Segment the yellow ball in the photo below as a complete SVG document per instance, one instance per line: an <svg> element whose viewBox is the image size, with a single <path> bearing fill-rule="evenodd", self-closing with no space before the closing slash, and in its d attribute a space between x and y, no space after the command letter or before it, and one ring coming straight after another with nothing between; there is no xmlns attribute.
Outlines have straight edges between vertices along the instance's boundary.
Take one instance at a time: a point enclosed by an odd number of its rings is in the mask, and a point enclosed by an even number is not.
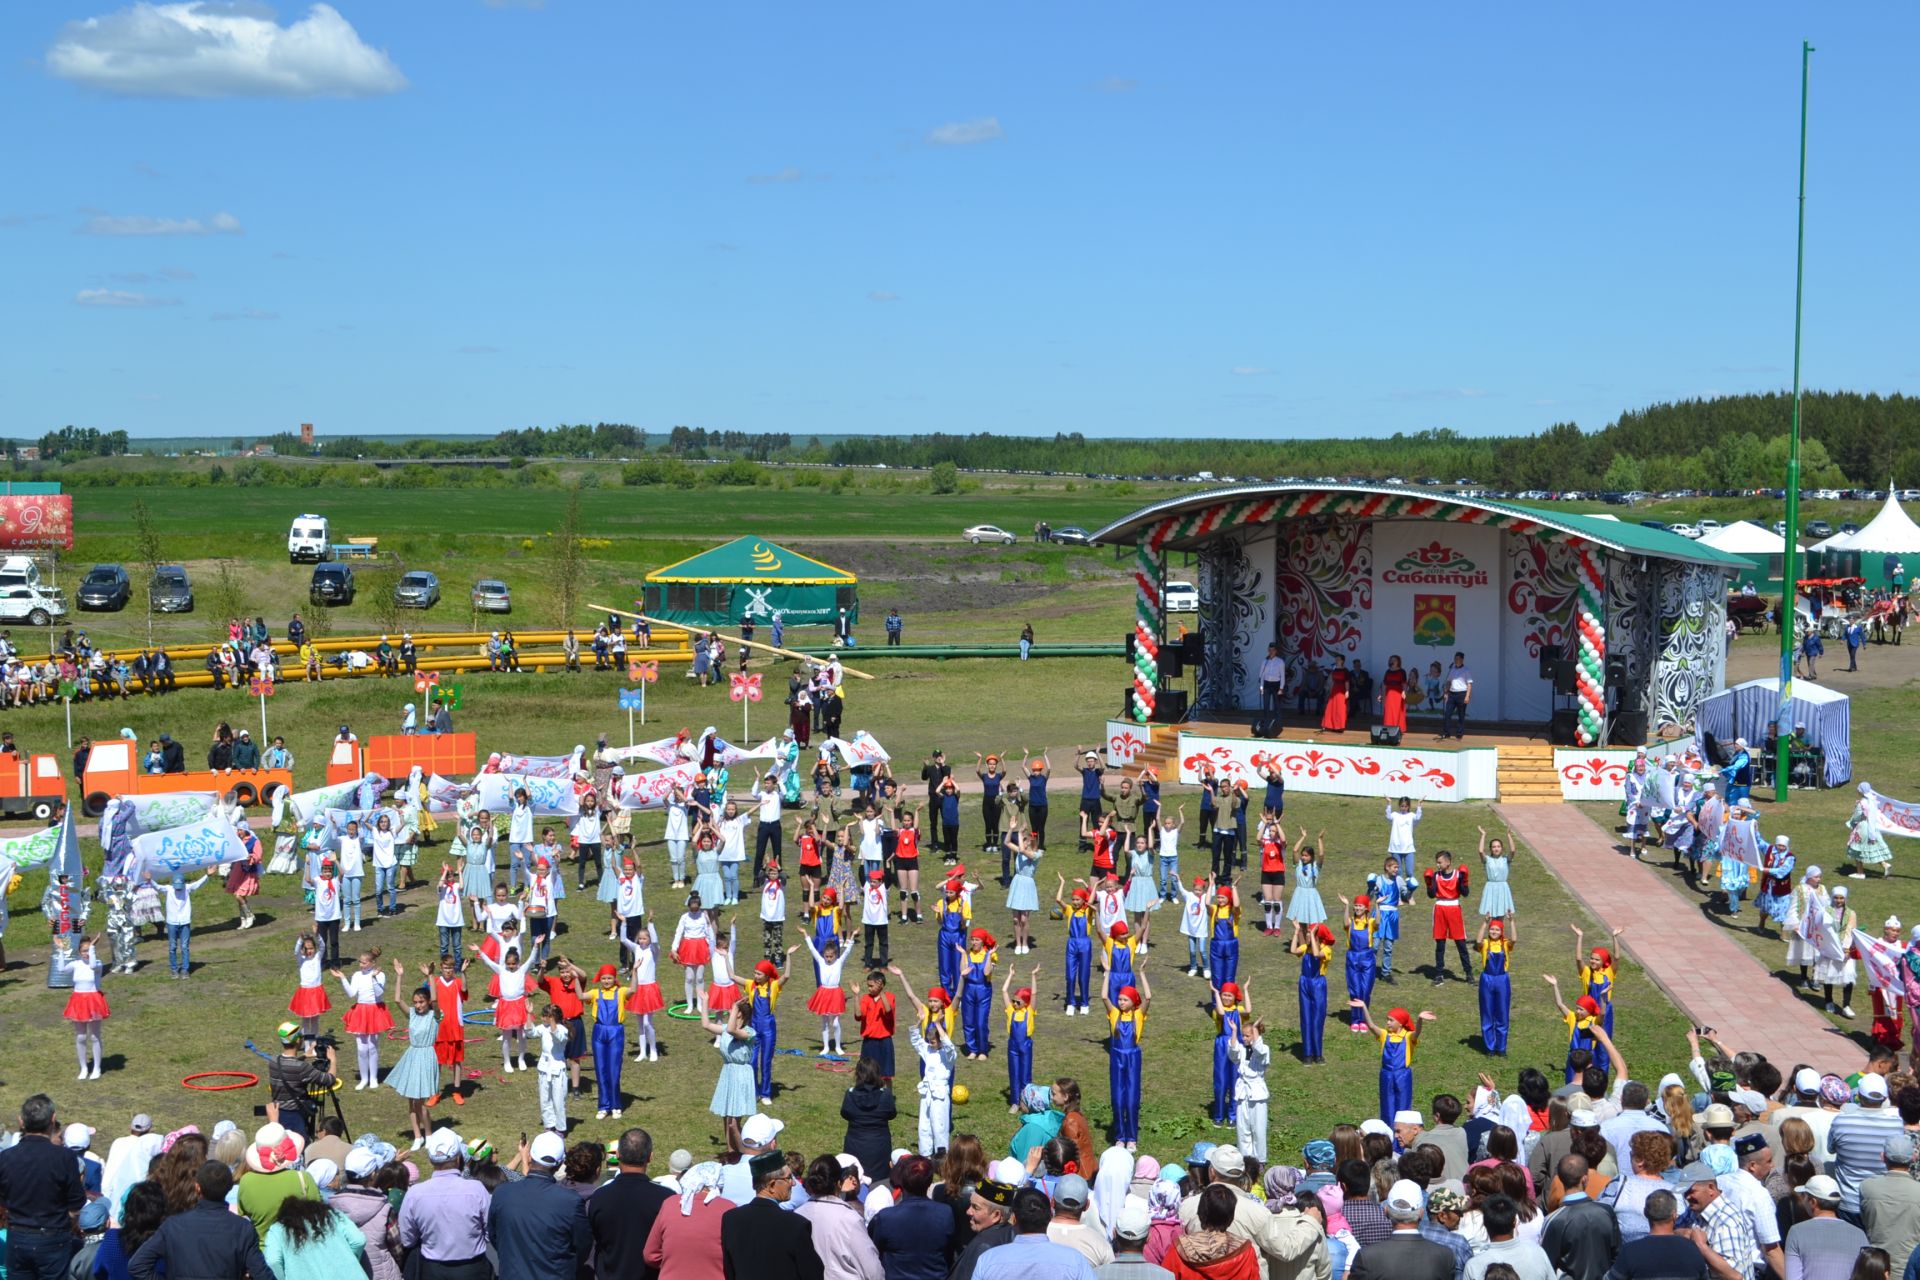
<svg viewBox="0 0 1920 1280"><path fill-rule="evenodd" d="M966 1104L970 1098L970 1090L965 1084L954 1086L951 1091L952 1101L958 1104Z"/></svg>

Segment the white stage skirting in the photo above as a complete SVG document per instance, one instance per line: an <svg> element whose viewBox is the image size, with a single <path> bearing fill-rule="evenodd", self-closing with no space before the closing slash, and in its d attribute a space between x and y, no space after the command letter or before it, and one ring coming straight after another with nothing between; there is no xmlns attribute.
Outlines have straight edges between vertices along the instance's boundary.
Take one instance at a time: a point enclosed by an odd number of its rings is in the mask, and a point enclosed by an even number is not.
<svg viewBox="0 0 1920 1280"><path fill-rule="evenodd" d="M1405 795L1419 801L1458 801L1497 798L1497 747L1454 750L1408 749L1304 741L1214 737L1182 733L1179 738L1179 781L1186 785L1198 784L1204 764L1212 763L1217 775L1231 782L1244 780L1257 796L1268 768L1277 763L1289 792L1397 798Z"/></svg>
<svg viewBox="0 0 1920 1280"><path fill-rule="evenodd" d="M1626 777L1635 755L1633 749L1608 749L1602 750L1566 748L1554 751L1554 764L1564 799L1599 801L1623 799ZM1701 766L1693 738L1681 738L1670 742L1652 744L1646 749L1650 762L1656 763L1667 754L1679 754L1688 768L1696 770Z"/></svg>

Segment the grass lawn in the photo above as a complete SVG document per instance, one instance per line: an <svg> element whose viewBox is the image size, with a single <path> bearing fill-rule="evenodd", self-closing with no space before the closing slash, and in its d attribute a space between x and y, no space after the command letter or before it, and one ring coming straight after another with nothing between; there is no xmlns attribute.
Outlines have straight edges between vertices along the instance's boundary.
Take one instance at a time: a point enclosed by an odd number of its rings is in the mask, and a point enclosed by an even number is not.
<svg viewBox="0 0 1920 1280"><path fill-rule="evenodd" d="M211 885L198 896L193 982L177 986L163 977L163 943L142 942L140 974L109 979L108 1072L99 1083L71 1084L72 1040L59 1016L64 997L43 988L46 925L35 909L43 878L34 872L14 895L7 941L14 965L0 980L0 1013L10 1034L6 1078L17 1092L48 1088L67 1114L113 1131L134 1111L149 1110L164 1127L229 1117L247 1125L265 1090L198 1096L176 1083L190 1071L260 1068L241 1041L268 1042L292 991L291 939L309 920L290 881L270 877L255 930L237 932L233 904ZM1118 660L904 663L867 656L882 679L852 686L846 726L872 729L906 776L934 745L962 762L981 749L1055 748L1067 802L1073 793L1062 750L1094 734L1123 672ZM1376 1007L1432 1008L1438 1015L1415 1062L1418 1105L1443 1089L1464 1095L1483 1069L1507 1086L1525 1063L1557 1072L1565 1040L1540 971L1572 979L1571 921L1594 927L1533 858L1522 855L1512 874L1521 939L1511 1057L1500 1063L1479 1054L1475 988L1457 980L1437 990L1405 970L1430 959L1425 908L1409 910L1398 984L1377 990ZM1376 1051L1371 1040L1329 1027L1324 1068L1297 1061L1296 963L1275 940L1246 930L1242 966L1274 1047L1273 1153L1283 1157L1336 1121L1361 1119L1376 1108ZM1158 995L1147 1032L1143 1149L1167 1158L1212 1130L1206 1118L1211 1036L1202 982L1178 974L1185 955L1171 915L1161 912L1149 972ZM550 754L622 729L612 680L585 675L470 679L460 727L478 731L482 747ZM707 1110L719 1059L693 1025L667 1023L660 1063L626 1066L627 1122L647 1125L662 1148L713 1149L721 1130ZM302 786L320 778L323 744L343 719L364 735L392 725L410 694L400 684L285 685L269 705L270 727L294 746ZM1041 1009L1038 1074L1079 1076L1096 1126L1108 1119L1103 1023L1060 1017L1062 928L1037 924ZM1299 797L1288 818L1325 830L1330 859L1321 890L1333 908L1380 864L1386 831L1376 801ZM245 697L190 690L159 701L75 708L76 731L109 735L126 723L146 739L168 727L195 748L216 719L251 724L258 704ZM788 1146L811 1154L840 1148L838 1099L848 1080L803 1058L781 1057L774 1111L790 1123ZM1620 1042L1636 1074L1657 1074L1681 1062L1685 1022L1630 965L1620 975ZM500 1078L497 1052L472 1044L473 1062L491 1073L467 1106L441 1108L465 1132L507 1141L538 1123L532 1078ZM991 1064L962 1064L960 1080L975 1091L955 1122L997 1147L1012 1133L999 1049ZM713 723L736 734L740 706L673 676L655 688L650 718L662 727ZM433 957L431 900L416 889L401 916L345 939L417 965ZM560 948L590 970L613 955L599 905L578 896L563 905ZM1423 855L1445 846L1471 854L1486 807L1434 805L1419 831ZM406 1111L392 1092L355 1093L340 1094L353 1131L402 1136ZM669 932L679 906L667 888L658 817L640 820L653 909ZM894 925L895 956L922 990L933 981L934 927ZM800 971L782 1007L782 1043L804 1049L818 1026L803 1008L812 981ZM25 747L55 748L63 737L58 710L14 714L7 720ZM978 919L1004 941L1011 933L1002 890L991 883L978 894ZM607 1141L620 1126L592 1120L591 1098L573 1105L580 1135ZM1086 869L1069 843L1041 864L1046 890L1054 872ZM967 798L962 843L978 845L978 802ZM760 945L751 909L740 920L743 959ZM778 727L777 704L754 708L756 735ZM913 1098L904 1087L898 1139L911 1141ZM1336 963L1329 996L1338 1014L1345 989ZM431 876L444 843L425 852L421 869ZM1196 852L1185 859L1188 877L1205 865ZM677 990L678 972L667 966L662 988Z"/></svg>

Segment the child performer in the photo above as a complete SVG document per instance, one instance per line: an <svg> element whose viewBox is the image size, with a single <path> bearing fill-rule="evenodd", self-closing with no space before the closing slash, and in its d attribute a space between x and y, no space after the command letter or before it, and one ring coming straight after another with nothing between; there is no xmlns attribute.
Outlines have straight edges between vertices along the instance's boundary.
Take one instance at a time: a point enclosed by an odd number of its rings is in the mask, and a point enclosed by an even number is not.
<svg viewBox="0 0 1920 1280"><path fill-rule="evenodd" d="M1182 906L1180 933L1187 938L1189 954L1186 972L1188 976L1210 976L1207 941L1210 911L1209 902L1211 897L1209 876L1195 875L1192 891L1180 887L1180 899Z"/></svg>
<svg viewBox="0 0 1920 1280"><path fill-rule="evenodd" d="M1008 841L1016 846L1013 856L1013 868L1006 901L1007 909L1013 914L1015 954L1026 954L1031 946L1029 923L1030 913L1040 908L1035 877L1036 864L1044 855L1035 831L1031 829L1016 838L1010 831ZM1040 815L1043 824L1045 815L1044 811Z"/></svg>
<svg viewBox="0 0 1920 1280"><path fill-rule="evenodd" d="M1425 873L1426 890L1433 903L1434 985L1440 985L1448 978L1445 949L1447 940L1453 941L1461 963L1465 979L1471 981L1474 974L1465 943L1463 904L1470 883L1466 868L1454 868L1451 852L1443 849L1436 853L1436 865Z"/></svg>
<svg viewBox="0 0 1920 1280"><path fill-rule="evenodd" d="M496 961L479 947L470 945L469 950L480 957L483 963L498 976L500 992L495 1011L495 1025L503 1052L503 1074L528 1070L524 1055L528 1021L527 996L527 976L534 962L530 957L523 962L518 947L508 946L501 960Z"/></svg>
<svg viewBox="0 0 1920 1280"><path fill-rule="evenodd" d="M1132 924L1136 931L1142 930L1148 913L1157 909L1161 902L1154 876L1154 856L1148 844L1148 836L1144 833L1135 833L1132 838L1123 907L1132 915Z"/></svg>
<svg viewBox="0 0 1920 1280"><path fill-rule="evenodd" d="M224 881L225 890L235 898L239 919L238 929L251 929L254 922L254 913L251 900L259 891L263 862L260 842L243 819L236 827L236 833L247 852L247 856L233 863Z"/></svg>
<svg viewBox="0 0 1920 1280"><path fill-rule="evenodd" d="M1113 827L1111 813L1102 813L1096 822L1090 822L1087 813L1080 814L1082 840L1091 850L1089 880L1100 883L1116 876L1116 844L1119 834Z"/></svg>
<svg viewBox="0 0 1920 1280"><path fill-rule="evenodd" d="M1363 1008L1370 1001L1376 977L1376 949L1378 934L1377 921L1370 913L1370 901L1366 895L1361 895L1351 903L1341 894L1344 922L1348 933L1345 975L1350 1013L1349 1024L1352 1031L1368 1030L1367 1024L1352 1016L1352 1009Z"/></svg>
<svg viewBox="0 0 1920 1280"><path fill-rule="evenodd" d="M1115 923L1123 923L1127 918L1123 891L1119 882L1110 872L1101 878L1087 882L1094 891L1095 914L1094 929L1099 936L1107 936Z"/></svg>
<svg viewBox="0 0 1920 1280"><path fill-rule="evenodd" d="M1260 887L1263 922L1261 933L1272 937L1280 932L1279 923L1285 912L1284 891L1286 879L1286 859L1287 842L1283 824L1269 813L1261 822L1258 833L1261 846Z"/></svg>
<svg viewBox="0 0 1920 1280"><path fill-rule="evenodd" d="M1517 940L1503 919L1482 920L1477 943L1482 965L1478 990L1483 1047L1490 1053L1506 1057L1511 1013L1511 983L1509 972L1511 957Z"/></svg>
<svg viewBox="0 0 1920 1280"><path fill-rule="evenodd" d="M633 958L627 1010L638 1018L636 1061L658 1061L658 1042L653 1015L665 1010L666 1005L658 983L658 948L655 942L652 919L649 915L635 938L623 939L624 950Z"/></svg>
<svg viewBox="0 0 1920 1280"><path fill-rule="evenodd" d="M1481 857L1485 880L1477 912L1485 919L1511 919L1515 914L1515 904L1508 883L1513 836L1510 827L1504 842L1498 837L1491 839L1491 848L1484 827L1479 829L1478 851Z"/></svg>
<svg viewBox="0 0 1920 1280"><path fill-rule="evenodd" d="M703 909L701 895L697 892L688 896L686 909L679 919L668 949L676 963L682 967L685 1005L687 1012L699 1011L700 980L712 955L712 945L716 932L715 914Z"/></svg>
<svg viewBox="0 0 1920 1280"><path fill-rule="evenodd" d="M728 935L724 942L717 940L710 962L711 979L704 996L706 1009L723 1011L732 1007L739 999L741 992L736 980L737 971L734 965L737 930L734 920L730 918Z"/></svg>
<svg viewBox="0 0 1920 1280"><path fill-rule="evenodd" d="M1363 1002L1352 1001L1368 1026L1373 1028L1381 1047L1381 1062L1379 1078L1379 1096L1382 1121L1389 1124L1398 1112L1411 1109L1413 1084L1412 1065L1423 1024L1436 1020L1432 1011L1422 1010L1416 1017L1403 1008L1392 1008L1384 1025L1377 1022Z"/></svg>
<svg viewBox="0 0 1920 1280"><path fill-rule="evenodd" d="M355 1091L379 1087L380 1038L394 1025L385 1004L386 974L376 966L381 950L377 947L360 955L356 972L350 978L337 969L332 971L352 1005L344 1020L346 1028L356 1039L359 1080Z"/></svg>
<svg viewBox="0 0 1920 1280"><path fill-rule="evenodd" d="M644 928L647 915L645 900L645 876L638 868L633 858L624 854L620 857L617 873L603 881L603 892L610 883L613 921L617 938L632 940Z"/></svg>
<svg viewBox="0 0 1920 1280"><path fill-rule="evenodd" d="M1392 965L1395 943L1400 935L1400 906L1414 898L1418 883L1412 875L1403 874L1403 863L1396 856L1388 855L1380 873L1369 874L1366 887L1378 920L1381 945L1380 979L1392 983Z"/></svg>
<svg viewBox="0 0 1920 1280"><path fill-rule="evenodd" d="M825 877L821 853L821 843L814 819L804 818L795 818L795 842L799 851L798 865L804 900L811 903Z"/></svg>
<svg viewBox="0 0 1920 1280"><path fill-rule="evenodd" d="M783 956L799 948L784 948L784 927L786 915L785 881L777 853L770 853L763 866L764 879L760 896L760 915L763 939L763 955L767 960L778 963Z"/></svg>
<svg viewBox="0 0 1920 1280"><path fill-rule="evenodd" d="M408 1047L389 1073L385 1083L408 1102L409 1117L414 1137L411 1150L420 1150L431 1127L430 1107L440 1094L439 1063L436 1053L440 1016L430 999L427 987L413 989L408 1022ZM404 965L395 960L396 982L404 981Z"/></svg>
<svg viewBox="0 0 1920 1280"><path fill-rule="evenodd" d="M323 961L317 940L312 934L302 933L296 941L294 951L298 972L297 989L288 1006L289 1011L300 1020L300 1031L308 1053L312 1054L314 1041L318 1038L320 1016L332 1009L323 984L322 971Z"/></svg>
<svg viewBox="0 0 1920 1280"><path fill-rule="evenodd" d="M104 877L102 884L102 897L107 909L106 931L110 944L112 960L111 972L132 973L136 967L135 950L139 936L133 918L133 888L126 876ZM4 902L0 900L0 930L4 929L6 914ZM4 946L0 943L0 969L4 968ZM6 886L0 885L0 893Z"/></svg>
<svg viewBox="0 0 1920 1280"><path fill-rule="evenodd" d="M846 1008L846 996L841 984L846 957L841 951L837 939L829 939L825 952L815 948L812 938L803 938L804 943L813 959L818 980L817 990L807 1002L807 1009L821 1018L822 1048L818 1056L845 1055L842 1037L842 1021Z"/></svg>
<svg viewBox="0 0 1920 1280"><path fill-rule="evenodd" d="M937 931L936 942L936 955L939 983L951 990L959 985L959 951L963 948L971 923L970 895L964 877L964 866L956 867L943 886L941 899L936 908Z"/></svg>
<svg viewBox="0 0 1920 1280"><path fill-rule="evenodd" d="M774 1058L777 1052L777 1004L780 993L790 973L790 951L781 967L764 958L758 962L744 989L744 996L754 1034L753 1064L757 1094L762 1108L771 1104Z"/></svg>
<svg viewBox="0 0 1920 1280"><path fill-rule="evenodd" d="M918 843L920 832L917 825L919 808L904 813L899 829L895 834L894 868L901 901L900 917L901 923L919 923L922 919L919 909L920 894L918 887L920 847Z"/></svg>
<svg viewBox="0 0 1920 1280"><path fill-rule="evenodd" d="M1755 902L1765 920L1771 920L1784 931L1791 910L1793 895L1792 875L1795 863L1788 834L1779 834L1764 852L1760 889Z"/></svg>
<svg viewBox="0 0 1920 1280"><path fill-rule="evenodd" d="M1019 1114L1019 1098L1032 1080L1033 1056L1033 1036L1036 1014L1033 1005L1034 984L1041 967L1036 964L1030 971L1029 985L1012 990L1013 970L1009 968L1003 981L1002 998L1006 1018L1008 1038L1007 1057L1009 1084L1010 1113Z"/></svg>
<svg viewBox="0 0 1920 1280"><path fill-rule="evenodd" d="M1317 888L1321 872L1317 851L1314 845L1301 844L1296 856L1296 886L1286 914L1289 921L1309 926L1324 922L1327 916L1323 900ZM1320 840L1320 847L1324 847L1324 830Z"/></svg>
<svg viewBox="0 0 1920 1280"><path fill-rule="evenodd" d="M443 862L437 891L438 897L436 923L440 958L458 960L463 953L463 929L466 917L461 892L461 881L449 864Z"/></svg>
<svg viewBox="0 0 1920 1280"><path fill-rule="evenodd" d="M1264 1022L1250 1017L1242 1020L1238 1035L1229 1043L1236 1076L1234 1085L1236 1144L1247 1158L1265 1165L1267 1157L1267 1138L1269 1090L1266 1075L1270 1062L1270 1052L1263 1039Z"/></svg>
<svg viewBox="0 0 1920 1280"><path fill-rule="evenodd" d="M890 966L888 971L900 978L920 1017L909 1030L909 1041L920 1061L918 1144L919 1153L930 1158L947 1149L951 1133L951 1091L956 1062L956 1051L939 1018L927 1016L930 1010L913 993L911 983L897 966Z"/></svg>
<svg viewBox="0 0 1920 1280"><path fill-rule="evenodd" d="M461 891L469 906L476 929L485 927L483 912L486 904L492 900L496 857L494 841L489 838L490 832L478 822L463 822L457 824L461 834L450 848L450 854L458 857L461 865Z"/></svg>
<svg viewBox="0 0 1920 1280"><path fill-rule="evenodd" d="M596 1119L620 1118L622 1113L621 1075L624 1058L625 1022L630 996L629 989L620 985L618 968L606 963L597 970L594 986L585 992L581 1002L585 1020L589 1025L597 1093ZM542 1064L546 1056L543 1045Z"/></svg>
<svg viewBox="0 0 1920 1280"><path fill-rule="evenodd" d="M1557 978L1551 974L1544 974L1544 979L1552 989L1556 1006L1560 1011L1568 1029L1567 1059L1563 1078L1565 1083L1573 1083L1578 1075L1573 1064L1575 1051L1586 1051L1596 1067L1607 1057L1595 1034L1596 1025L1601 1025L1602 1010L1598 1001L1590 995L1584 994L1577 999L1573 1009L1569 1009L1561 998Z"/></svg>
<svg viewBox="0 0 1920 1280"><path fill-rule="evenodd" d="M1150 985L1142 971L1138 987L1129 985L1120 989L1117 1000L1102 996L1107 1006L1110 1026L1109 1051L1110 1088L1114 1116L1113 1135L1115 1143L1130 1151L1137 1149L1141 1100L1142 1062L1141 1046L1147 1005L1151 999Z"/></svg>
<svg viewBox="0 0 1920 1280"><path fill-rule="evenodd" d="M860 1055L874 1060L883 1080L891 1081L895 1072L894 1036L897 1008L895 997L887 989L886 973L876 970L866 974L864 989L857 1008L857 1020L861 1033Z"/></svg>
<svg viewBox="0 0 1920 1280"><path fill-rule="evenodd" d="M1416 853L1414 838L1415 827L1421 820L1423 809L1412 804L1410 798L1403 796L1398 801L1397 808L1391 803L1386 806L1385 815L1390 827L1387 853L1398 856L1411 865Z"/></svg>
<svg viewBox="0 0 1920 1280"><path fill-rule="evenodd" d="M1241 985L1228 981L1213 993L1216 1030L1213 1052L1213 1097L1211 1107L1211 1120L1216 1127L1224 1127L1236 1121L1238 1113L1232 1045L1238 1041L1244 1019L1251 1015L1251 1009Z"/></svg>
<svg viewBox="0 0 1920 1280"><path fill-rule="evenodd" d="M1869 986L1872 1015L1870 1037L1874 1043L1896 1054L1903 1048L1903 1031L1907 1017L1908 1004L1904 992L1904 979L1900 978L1890 990L1884 990L1878 985ZM1883 922L1882 941L1897 953L1906 950L1901 936L1902 923L1896 915Z"/></svg>
<svg viewBox="0 0 1920 1280"><path fill-rule="evenodd" d="M542 965L536 962L531 975L530 994L532 999L550 1001L561 1010L563 1022L569 1033L564 1055L569 1069L570 1093L582 1094L582 1064L589 1054L589 1041L585 1022L584 991L590 985L588 975L563 954Z"/></svg>
<svg viewBox="0 0 1920 1280"><path fill-rule="evenodd" d="M536 858L525 901L525 911L528 924L528 942L534 960L544 963L548 956L557 916L558 902L564 894L564 873L556 870L553 857L543 853Z"/></svg>
<svg viewBox="0 0 1920 1280"><path fill-rule="evenodd" d="M1179 868L1179 835L1185 824L1184 805L1180 805L1175 815L1156 810L1159 819L1157 828L1159 885L1162 896L1171 901L1177 897L1180 889ZM1147 783L1143 780L1143 801ZM1154 781L1153 785L1157 794L1158 783ZM1143 818L1146 812L1143 802Z"/></svg>
<svg viewBox="0 0 1920 1280"><path fill-rule="evenodd" d="M1109 1000L1116 998L1120 988L1133 982L1137 956L1146 954L1141 941L1131 936L1124 921L1115 921L1107 932L1102 935L1103 950L1102 967L1106 974L1104 985Z"/></svg>
<svg viewBox="0 0 1920 1280"><path fill-rule="evenodd" d="M963 954L960 996L962 1040L966 1057L975 1060L985 1060L992 1048L990 1026L992 995L991 975L997 959L994 937L985 930L977 928L970 933L968 946ZM916 1007L921 1006L916 996Z"/></svg>
<svg viewBox="0 0 1920 1280"><path fill-rule="evenodd" d="M538 1043L537 1073L538 1093L542 1126L563 1137L567 1129L566 1103L568 1095L568 1067L563 1055L570 1035L558 1006L549 1004L543 1010L541 1022L532 1028L530 1033Z"/></svg>
<svg viewBox="0 0 1920 1280"><path fill-rule="evenodd" d="M861 920L863 927L864 965L869 968L884 966L890 960L889 929L890 913L888 893L884 881L884 871L876 863L867 873L867 883L863 886L861 900ZM874 953L877 941L879 953L877 960Z"/></svg>
<svg viewBox="0 0 1920 1280"><path fill-rule="evenodd" d="M452 1072L450 1089L455 1105L465 1106L465 1097L462 1091L465 1051L464 1001L467 994L457 955L442 954L439 959L437 972L422 964L421 972L431 999L438 1012L439 1021L434 1047L437 1065L450 1067ZM439 1103L437 1094L426 1103L429 1108Z"/></svg>
<svg viewBox="0 0 1920 1280"><path fill-rule="evenodd" d="M1236 980L1240 953L1239 934L1240 905L1237 888L1230 884L1214 885L1209 913L1209 971L1212 984L1217 990L1224 983Z"/></svg>
<svg viewBox="0 0 1920 1280"><path fill-rule="evenodd" d="M1604 947L1585 948L1583 931L1576 925L1569 925L1575 936L1575 957L1580 979L1586 994L1592 997L1600 1008L1600 1020L1610 1037L1614 1034L1613 993L1615 974L1614 951L1625 928L1611 930L1612 948ZM1603 1046L1596 1048L1593 1065L1604 1072L1610 1070L1610 1058ZM1850 932L1838 935L1843 938L1850 938Z"/></svg>
<svg viewBox="0 0 1920 1280"><path fill-rule="evenodd" d="M102 1025L110 1015L109 1006L99 984L106 969L97 952L98 935L78 941L70 968L72 988L62 1015L73 1027L80 1080L98 1080L101 1075L103 1052ZM91 1053L91 1070L88 1061L89 1049Z"/></svg>
<svg viewBox="0 0 1920 1280"><path fill-rule="evenodd" d="M1327 1013L1327 992L1326 973L1335 940L1331 931L1324 923L1309 928L1296 922L1290 950L1302 959L1298 990L1303 1056L1308 1063L1322 1063L1324 1025Z"/></svg>
<svg viewBox="0 0 1920 1280"><path fill-rule="evenodd" d="M1061 909L1066 928L1065 965L1066 975L1065 1016L1073 1016L1077 1007L1082 1016L1088 1016L1092 960L1091 895L1085 887L1076 887L1072 892L1070 903L1060 896L1065 889L1064 877L1057 876L1056 903Z"/></svg>
<svg viewBox="0 0 1920 1280"><path fill-rule="evenodd" d="M831 886L816 894L809 892L803 910L803 916L811 925L814 951L824 952L829 942L846 952L848 932L845 909L841 904L839 891ZM821 978L816 969L816 982Z"/></svg>

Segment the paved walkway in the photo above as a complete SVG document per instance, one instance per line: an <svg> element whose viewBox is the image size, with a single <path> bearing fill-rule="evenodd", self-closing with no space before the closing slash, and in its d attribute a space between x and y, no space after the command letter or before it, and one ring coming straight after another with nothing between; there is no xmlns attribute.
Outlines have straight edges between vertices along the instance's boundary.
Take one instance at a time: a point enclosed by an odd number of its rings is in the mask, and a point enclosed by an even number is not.
<svg viewBox="0 0 1920 1280"><path fill-rule="evenodd" d="M1728 1048L1760 1051L1784 1069L1803 1061L1843 1074L1864 1064L1864 1049L1790 991L1747 950L1704 916L1700 904L1677 892L1669 877L1618 852L1620 843L1575 805L1498 805L1501 816L1587 909L1607 926L1628 928L1619 945L1694 1024L1713 1027ZM1856 991L1857 1008L1867 999L1864 985Z"/></svg>

